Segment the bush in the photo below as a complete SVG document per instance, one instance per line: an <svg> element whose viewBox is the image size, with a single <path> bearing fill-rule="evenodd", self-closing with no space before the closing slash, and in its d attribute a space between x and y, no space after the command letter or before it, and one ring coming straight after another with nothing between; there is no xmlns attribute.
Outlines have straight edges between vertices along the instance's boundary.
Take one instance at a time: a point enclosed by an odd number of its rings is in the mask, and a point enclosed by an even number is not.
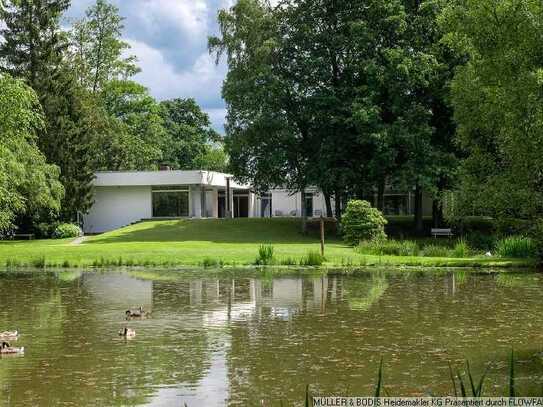
<svg viewBox="0 0 543 407"><path fill-rule="evenodd" d="M487 235L479 232L472 232L467 234L465 238L471 248L478 250L487 251L493 251L496 245L496 240L495 236L491 235Z"/></svg>
<svg viewBox="0 0 543 407"><path fill-rule="evenodd" d="M397 240L377 239L372 241L364 241L360 243L357 251L363 254L380 255L409 256L417 256L419 252L418 244L414 241L406 240Z"/></svg>
<svg viewBox="0 0 543 407"><path fill-rule="evenodd" d="M205 268L216 267L223 267L224 264L222 260L210 257L205 257L202 262L202 266Z"/></svg>
<svg viewBox="0 0 543 407"><path fill-rule="evenodd" d="M455 245L453 249L452 250L451 255L452 257L461 258L469 257L471 252L469 245L466 240L462 239L460 239Z"/></svg>
<svg viewBox="0 0 543 407"><path fill-rule="evenodd" d="M413 215L391 215L386 217L388 223L385 227L385 232L389 237L393 236L402 239L408 237L417 237L421 234L415 230L415 221ZM423 235L428 236L430 235L430 231L432 227L432 216L423 216Z"/></svg>
<svg viewBox="0 0 543 407"><path fill-rule="evenodd" d="M438 245L431 244L424 247L423 252L422 250L422 255L426 257L449 257L449 249L446 247Z"/></svg>
<svg viewBox="0 0 543 407"><path fill-rule="evenodd" d="M473 233L478 233L487 235L491 235L495 233L497 225L495 219L490 217L480 216L468 216L464 217L455 219L450 222L452 227L457 235L467 235Z"/></svg>
<svg viewBox="0 0 543 407"><path fill-rule="evenodd" d="M360 241L367 240L383 239L387 236L384 231L384 227L387 222L382 213L378 210L370 206L369 202L361 200L350 200L344 213L341 222L343 237L346 243L353 245L357 245Z"/></svg>
<svg viewBox="0 0 543 407"><path fill-rule="evenodd" d="M522 236L511 236L502 239L497 242L496 249L498 256L502 257L513 258L533 258L537 257L538 251L537 246L534 240L528 237Z"/></svg>
<svg viewBox="0 0 543 407"><path fill-rule="evenodd" d="M58 239L74 237L82 236L83 234L82 230L78 225L67 223L62 223L57 226L53 232L52 237Z"/></svg>
<svg viewBox="0 0 543 407"><path fill-rule="evenodd" d="M303 256L300 261L300 265L305 266L321 266L325 260L323 256L317 251L312 250L307 253L307 255Z"/></svg>
<svg viewBox="0 0 543 407"><path fill-rule="evenodd" d="M258 256L255 261L256 266L257 265L268 265L273 264L274 260L274 250L273 246L268 244L269 245L260 245L259 249Z"/></svg>

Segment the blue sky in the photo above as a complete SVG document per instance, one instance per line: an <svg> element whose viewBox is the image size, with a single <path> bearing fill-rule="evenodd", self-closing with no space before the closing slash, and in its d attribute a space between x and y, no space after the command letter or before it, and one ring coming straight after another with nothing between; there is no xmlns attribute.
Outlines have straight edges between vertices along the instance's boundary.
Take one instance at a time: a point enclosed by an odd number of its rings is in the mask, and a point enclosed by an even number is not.
<svg viewBox="0 0 543 407"><path fill-rule="evenodd" d="M217 33L216 17L218 9L231 7L235 0L109 0L120 9L120 13L124 18L124 38L132 47L131 53L137 56L142 71L134 79L148 87L152 95L160 100L178 97L193 97L209 115L214 127L222 133L225 114L225 106L221 96L221 85L226 73L224 61L218 67L207 51L207 37ZM81 18L86 10L96 0L72 0L72 5L67 15L68 19Z"/></svg>

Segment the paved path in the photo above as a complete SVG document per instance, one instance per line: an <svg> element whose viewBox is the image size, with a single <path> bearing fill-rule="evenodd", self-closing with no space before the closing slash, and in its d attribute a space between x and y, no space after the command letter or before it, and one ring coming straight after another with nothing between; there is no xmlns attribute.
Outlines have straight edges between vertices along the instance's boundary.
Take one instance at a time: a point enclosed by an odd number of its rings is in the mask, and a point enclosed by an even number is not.
<svg viewBox="0 0 543 407"><path fill-rule="evenodd" d="M70 241L70 245L79 245L86 240L88 236L82 236L75 238L71 243Z"/></svg>

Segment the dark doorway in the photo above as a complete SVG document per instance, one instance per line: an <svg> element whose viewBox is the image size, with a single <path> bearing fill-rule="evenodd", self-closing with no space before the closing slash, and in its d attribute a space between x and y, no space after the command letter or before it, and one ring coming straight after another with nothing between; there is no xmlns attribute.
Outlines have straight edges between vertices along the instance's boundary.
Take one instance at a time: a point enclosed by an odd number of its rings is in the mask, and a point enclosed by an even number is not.
<svg viewBox="0 0 543 407"><path fill-rule="evenodd" d="M226 213L226 199L224 195L219 195L218 198L218 217L220 218L224 218Z"/></svg>
<svg viewBox="0 0 543 407"><path fill-rule="evenodd" d="M249 201L248 196L235 196L234 194L234 217L238 218L239 217L248 217L249 213Z"/></svg>

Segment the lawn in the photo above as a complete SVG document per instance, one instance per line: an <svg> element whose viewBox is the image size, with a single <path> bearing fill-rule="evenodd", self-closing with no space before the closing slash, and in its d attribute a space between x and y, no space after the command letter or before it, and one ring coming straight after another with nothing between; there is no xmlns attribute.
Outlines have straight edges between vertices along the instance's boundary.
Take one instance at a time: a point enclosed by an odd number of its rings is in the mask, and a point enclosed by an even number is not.
<svg viewBox="0 0 543 407"><path fill-rule="evenodd" d="M261 244L272 244L277 261L289 259L298 261L310 251L321 250L317 234L301 235L299 219L271 219L231 219L147 221L96 236L89 237L80 244L73 244L73 239L22 241L0 241L0 266L75 267L125 265L190 266L203 264L205 260L212 259L227 265L253 265ZM530 261L479 257L466 259L421 257L374 256L359 254L336 238L326 238L325 266L405 265L410 266L445 266L506 267L533 265Z"/></svg>

